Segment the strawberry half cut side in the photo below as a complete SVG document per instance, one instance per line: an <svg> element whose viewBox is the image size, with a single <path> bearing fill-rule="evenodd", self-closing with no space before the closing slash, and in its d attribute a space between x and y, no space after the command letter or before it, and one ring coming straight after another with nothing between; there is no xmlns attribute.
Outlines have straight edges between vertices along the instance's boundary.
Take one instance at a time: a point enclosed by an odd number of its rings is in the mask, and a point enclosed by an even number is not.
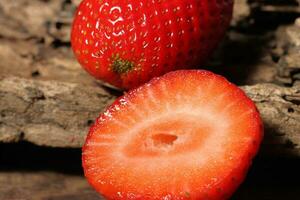
<svg viewBox="0 0 300 200"><path fill-rule="evenodd" d="M207 71L199 70L182 70L171 72L161 77L152 79L149 83L129 92L115 101L97 120L90 130L83 148L82 158L85 175L90 184L100 193L108 199L169 199L199 199L220 200L229 198L244 179L250 165L259 148L263 135L262 121L254 103L247 97L243 91L222 77Z"/></svg>

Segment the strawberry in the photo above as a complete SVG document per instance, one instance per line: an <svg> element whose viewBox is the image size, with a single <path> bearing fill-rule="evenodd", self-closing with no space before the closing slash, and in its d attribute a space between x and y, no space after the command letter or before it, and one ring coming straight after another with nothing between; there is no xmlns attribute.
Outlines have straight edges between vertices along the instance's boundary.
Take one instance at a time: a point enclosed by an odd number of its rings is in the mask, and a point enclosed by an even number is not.
<svg viewBox="0 0 300 200"><path fill-rule="evenodd" d="M190 68L195 68L204 63L212 52L223 36L229 24L232 14L233 0L123 0L83 0L77 10L73 24L71 37L72 47L76 57L82 66L92 75L96 78L103 80L117 87L124 89L130 89L148 81L152 78L177 69Z"/></svg>
<svg viewBox="0 0 300 200"><path fill-rule="evenodd" d="M245 95L243 91L220 76L207 71L195 70L183 70L169 73L159 78L152 79L149 83L129 92L115 101L97 120L90 130L83 148L82 158L85 175L90 184L100 193L109 199L155 199L159 200L182 199L220 200L229 198L243 180L254 156L257 152L262 139L262 123L258 112L253 102Z"/></svg>

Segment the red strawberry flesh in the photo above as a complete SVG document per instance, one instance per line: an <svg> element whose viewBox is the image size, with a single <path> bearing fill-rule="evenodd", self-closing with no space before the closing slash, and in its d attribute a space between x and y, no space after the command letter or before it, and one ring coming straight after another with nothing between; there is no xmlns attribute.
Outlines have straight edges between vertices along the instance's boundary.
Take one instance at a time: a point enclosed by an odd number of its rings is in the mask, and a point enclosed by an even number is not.
<svg viewBox="0 0 300 200"><path fill-rule="evenodd" d="M85 175L92 186L100 193L109 199L208 199L213 200L228 199L243 180L254 156L257 152L262 139L262 123L258 112L253 102L237 87L229 82L224 78L207 71L195 70L183 70L169 73L159 78L153 79L148 83L126 94L120 98L101 115L89 132L83 150L83 164Z"/></svg>

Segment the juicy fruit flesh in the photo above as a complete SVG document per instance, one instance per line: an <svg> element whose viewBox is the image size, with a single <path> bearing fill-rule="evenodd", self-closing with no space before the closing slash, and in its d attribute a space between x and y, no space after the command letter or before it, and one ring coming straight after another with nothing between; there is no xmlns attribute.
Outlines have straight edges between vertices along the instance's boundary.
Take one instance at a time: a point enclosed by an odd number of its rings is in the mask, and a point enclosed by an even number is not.
<svg viewBox="0 0 300 200"><path fill-rule="evenodd" d="M198 67L206 61L211 53L223 36L229 24L232 14L233 0L174 0L170 1L160 0L151 1L131 0L84 0L80 5L74 20L71 39L74 52L81 65L91 74L97 78L126 89L134 87L149 80L153 77L161 75L169 71L177 69ZM116 63L114 58L116 55L122 60L124 64Z"/></svg>
<svg viewBox="0 0 300 200"><path fill-rule="evenodd" d="M185 116L185 119L176 119L175 121L173 116L171 119L165 118L164 121L160 120L155 123L152 123L138 131L132 139L131 137L131 142L125 147L124 152L126 156L133 157L145 157L143 156L159 157L165 155L167 156L183 154L193 150L201 145L201 144L212 130L212 128L205 124L201 124L193 118L191 120L187 120L188 116Z"/></svg>
<svg viewBox="0 0 300 200"><path fill-rule="evenodd" d="M210 199L214 200L227 199L242 181L253 157L257 152L262 136L262 129L259 115L252 101L239 89L221 77L205 71L179 71L170 73L147 84L127 94L119 99L99 118L89 134L83 149L83 164L87 178L97 191L112 199Z"/></svg>

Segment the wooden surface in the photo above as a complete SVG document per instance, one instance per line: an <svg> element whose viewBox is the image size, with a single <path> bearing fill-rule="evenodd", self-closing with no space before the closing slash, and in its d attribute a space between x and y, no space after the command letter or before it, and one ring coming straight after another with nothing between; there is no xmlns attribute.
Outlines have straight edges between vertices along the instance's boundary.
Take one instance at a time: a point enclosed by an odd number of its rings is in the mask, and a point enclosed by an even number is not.
<svg viewBox="0 0 300 200"><path fill-rule="evenodd" d="M100 200L102 199L88 184L82 174L80 157L82 152L78 149L63 149L40 147L27 143L21 143L19 144L5 144L0 145L0 175L0 199L3 200ZM300 182L299 184L300 175L299 171L300 167L300 159L272 158L267 158L259 156L255 160L246 180L232 198L232 200L297 200L300 195ZM3 151L7 152L4 155Z"/></svg>
<svg viewBox="0 0 300 200"><path fill-rule="evenodd" d="M11 142L23 140L39 145L55 147L81 147L90 126L94 120L104 108L111 104L117 95L101 87L83 86L81 84L61 82L31 80L12 77L0 79L0 110L1 116L0 121L1 123L0 132L1 130L0 141L7 142ZM264 153L274 155L300 156L300 108L297 102L300 102L300 84L290 88L278 86L274 84L257 84L253 86L243 86L242 88L247 94L256 104L260 112L263 119L265 128Z"/></svg>

